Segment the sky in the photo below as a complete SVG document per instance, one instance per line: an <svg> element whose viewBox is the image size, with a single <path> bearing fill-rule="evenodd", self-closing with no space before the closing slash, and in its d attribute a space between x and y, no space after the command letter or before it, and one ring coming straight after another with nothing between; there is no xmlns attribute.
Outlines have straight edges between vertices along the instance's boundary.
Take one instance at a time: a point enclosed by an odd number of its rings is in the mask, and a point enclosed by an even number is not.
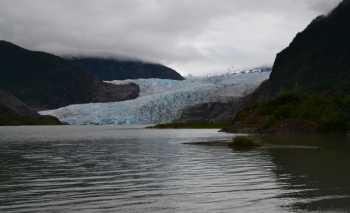
<svg viewBox="0 0 350 213"><path fill-rule="evenodd" d="M132 58L164 64L175 69L184 75L203 75L226 72L248 67L269 66L273 64L276 54L287 47L297 33L301 31L318 15L328 14L341 0L171 0L21 0L0 0L0 40L10 41L29 49L45 51L63 56L87 56L125 58Z"/></svg>

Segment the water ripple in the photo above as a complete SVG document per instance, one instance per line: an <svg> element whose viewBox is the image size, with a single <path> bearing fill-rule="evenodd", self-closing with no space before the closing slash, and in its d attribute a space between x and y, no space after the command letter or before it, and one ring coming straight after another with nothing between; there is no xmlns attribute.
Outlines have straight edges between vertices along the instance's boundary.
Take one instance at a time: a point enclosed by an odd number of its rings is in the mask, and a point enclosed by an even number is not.
<svg viewBox="0 0 350 213"><path fill-rule="evenodd" d="M60 213L91 212L126 212L139 213L150 212L154 213L169 212L224 212L295 212L299 209L313 211L312 204L335 202L342 204L350 200L350 195L343 188L333 184L318 183L306 173L288 169L292 161L284 161L289 151L280 151L276 154L268 150L238 152L226 147L186 146L182 144L184 135L190 140L197 140L199 132L195 130L193 138L189 137L191 130L173 131L165 137L164 132L159 140L159 132L147 133L147 138L130 137L132 131L136 134L142 130L128 129L116 130L114 137L108 139L96 137L93 141L89 133L89 140L83 140L47 142L40 140L34 140L25 138L20 130L22 134L19 141L0 141L0 212L8 213L29 212L37 213L46 212ZM232 136L203 129L200 139L227 138ZM316 150L299 150L307 155L315 154ZM47 129L45 138L53 137ZM87 129L81 128L81 135ZM282 156L279 152L286 152ZM27 128L24 132L30 132ZM55 134L54 128L51 134ZM111 134L110 128L107 134ZM103 135L100 131L97 135Z"/></svg>

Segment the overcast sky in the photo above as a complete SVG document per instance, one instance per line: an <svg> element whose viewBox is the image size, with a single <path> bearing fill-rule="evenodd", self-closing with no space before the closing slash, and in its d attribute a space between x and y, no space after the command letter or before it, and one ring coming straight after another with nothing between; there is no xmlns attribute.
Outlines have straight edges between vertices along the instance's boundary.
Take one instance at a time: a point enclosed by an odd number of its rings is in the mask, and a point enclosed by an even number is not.
<svg viewBox="0 0 350 213"><path fill-rule="evenodd" d="M0 0L0 39L11 41L30 49L41 50L61 55L123 56L141 59L166 64L184 74L198 75L216 72L222 72L231 67L238 68L272 64L276 54L289 44L297 32L301 31L318 15L327 13L341 1L339 0Z"/></svg>

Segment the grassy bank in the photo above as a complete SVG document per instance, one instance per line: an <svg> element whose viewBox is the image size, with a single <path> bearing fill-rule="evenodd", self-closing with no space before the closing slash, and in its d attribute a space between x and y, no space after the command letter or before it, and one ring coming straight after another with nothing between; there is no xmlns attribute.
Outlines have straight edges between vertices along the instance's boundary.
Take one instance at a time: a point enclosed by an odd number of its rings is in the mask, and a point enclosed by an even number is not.
<svg viewBox="0 0 350 213"><path fill-rule="evenodd" d="M238 130L251 130L251 132L278 132L282 131L289 132L347 132L350 128L350 96L332 96L310 95L306 95L300 92L283 92L280 96L273 100L256 103L243 109L236 117L232 129Z"/></svg>
<svg viewBox="0 0 350 213"><path fill-rule="evenodd" d="M221 129L229 126L231 124L225 123L170 123L166 124L160 124L153 126L147 128L162 129Z"/></svg>

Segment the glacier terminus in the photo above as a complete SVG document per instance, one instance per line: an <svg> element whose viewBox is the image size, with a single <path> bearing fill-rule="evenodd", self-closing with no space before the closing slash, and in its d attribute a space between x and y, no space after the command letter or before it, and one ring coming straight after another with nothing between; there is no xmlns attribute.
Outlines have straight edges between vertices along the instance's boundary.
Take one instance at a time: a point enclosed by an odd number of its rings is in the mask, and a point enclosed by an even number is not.
<svg viewBox="0 0 350 213"><path fill-rule="evenodd" d="M190 77L183 81L175 80L153 79L142 79L119 81L112 81L109 83L120 84L133 82L139 85L140 89L140 96L133 100L119 102L105 103L96 103L73 105L53 110L39 112L43 115L52 115L64 122L73 125L91 125L89 124L102 125L145 124L154 124L171 122L179 118L183 109L187 107L210 102L223 102L242 97L256 89L261 83L269 77L272 69L264 68L257 68L234 73L229 73L220 75L201 77Z"/></svg>

